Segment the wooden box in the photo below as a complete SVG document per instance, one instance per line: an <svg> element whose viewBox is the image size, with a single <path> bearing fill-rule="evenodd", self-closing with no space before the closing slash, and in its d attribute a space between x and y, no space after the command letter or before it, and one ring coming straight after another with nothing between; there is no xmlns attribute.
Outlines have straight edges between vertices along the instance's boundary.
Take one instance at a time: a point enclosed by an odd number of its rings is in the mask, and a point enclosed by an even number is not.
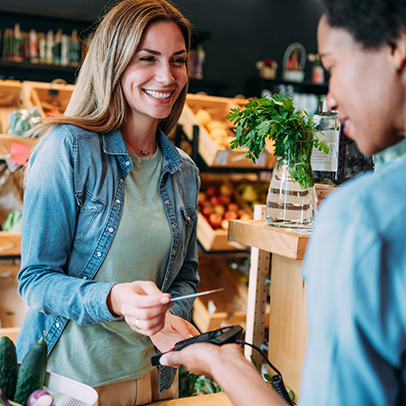
<svg viewBox="0 0 406 406"><path fill-rule="evenodd" d="M22 91L23 87L21 82L5 80L0 80L0 114L1 134L7 134L9 126L9 116L11 112L19 109L28 108L24 100Z"/></svg>
<svg viewBox="0 0 406 406"><path fill-rule="evenodd" d="M251 160L244 157L245 149L233 150L229 148L230 142L234 137L233 124L225 119L232 108L240 107L241 103L240 98L237 103L233 101L238 99L221 97L187 94L186 102L179 123L183 126L183 130L189 139L193 139L193 127L198 125L199 131L198 149L201 156L209 167L215 167L245 168L258 169L268 169L273 167L274 161L273 154L266 149L260 156L255 165ZM218 129L221 123L225 127L221 130ZM219 137L219 132L225 135Z"/></svg>
<svg viewBox="0 0 406 406"><path fill-rule="evenodd" d="M246 284L242 282L225 261L217 256L209 256L199 255L199 272L200 278L199 291L205 291L224 287L223 291L199 297L196 298L193 309L193 321L202 333L219 328L222 321L226 321L230 324L241 324L244 328L246 321L246 314L248 291Z"/></svg>
<svg viewBox="0 0 406 406"><path fill-rule="evenodd" d="M201 213L201 205L199 205L198 221L197 226L197 236L200 243L206 251L228 251L243 250L247 248L240 244L228 241L228 230L222 228L214 229L210 224L205 216ZM249 215L252 219L252 210L244 201L238 193L234 189L228 178L230 177L217 174L201 173L201 194L206 192L209 187L213 186L218 189L221 185L226 185L232 192L231 196L232 200L238 204L239 208Z"/></svg>
<svg viewBox="0 0 406 406"><path fill-rule="evenodd" d="M0 260L0 326L0 336L7 336L14 341L16 339L24 318L27 311L27 307L19 295L17 289L17 275L20 265L18 260Z"/></svg>
<svg viewBox="0 0 406 406"><path fill-rule="evenodd" d="M23 87L23 94L25 102L29 108L36 106L38 107L43 117L47 116L49 114L63 114L70 101L75 86L66 84L35 82L24 82Z"/></svg>

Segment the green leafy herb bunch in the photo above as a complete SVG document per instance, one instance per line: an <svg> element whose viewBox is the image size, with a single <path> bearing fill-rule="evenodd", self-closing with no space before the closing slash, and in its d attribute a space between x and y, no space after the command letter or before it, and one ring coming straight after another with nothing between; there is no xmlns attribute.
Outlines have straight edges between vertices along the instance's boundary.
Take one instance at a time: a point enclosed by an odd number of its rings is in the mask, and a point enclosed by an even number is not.
<svg viewBox="0 0 406 406"><path fill-rule="evenodd" d="M265 148L267 139L273 140L274 154L278 157L289 161L289 172L293 180L299 183L302 190L314 186L310 158L313 146L328 154L329 148L317 137L312 118L306 112L302 113L295 111L292 98L286 97L281 94L274 94L271 99L267 97L251 99L243 109L233 108L225 118L236 125L236 137L230 144L232 149L246 147L245 157L255 162L259 155Z"/></svg>

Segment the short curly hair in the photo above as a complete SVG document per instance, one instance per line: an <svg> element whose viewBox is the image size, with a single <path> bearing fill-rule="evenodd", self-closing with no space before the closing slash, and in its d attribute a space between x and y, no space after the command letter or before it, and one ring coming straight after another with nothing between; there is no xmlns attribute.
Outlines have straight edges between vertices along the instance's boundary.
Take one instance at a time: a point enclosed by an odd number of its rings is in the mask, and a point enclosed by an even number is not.
<svg viewBox="0 0 406 406"><path fill-rule="evenodd" d="M333 27L342 28L346 30L352 35L355 40L366 48L376 48L384 44L389 44L394 42L402 31L406 31L406 0L323 0L325 11L329 25Z"/></svg>

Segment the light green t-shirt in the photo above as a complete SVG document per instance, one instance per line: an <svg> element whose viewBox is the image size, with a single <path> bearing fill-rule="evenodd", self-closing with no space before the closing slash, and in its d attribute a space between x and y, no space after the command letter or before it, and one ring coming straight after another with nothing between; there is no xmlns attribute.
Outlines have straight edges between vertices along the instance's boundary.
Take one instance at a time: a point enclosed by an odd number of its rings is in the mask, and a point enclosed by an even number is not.
<svg viewBox="0 0 406 406"><path fill-rule="evenodd" d="M171 243L171 232L164 208L158 193L158 186L163 160L162 152L158 146L156 153L152 157L141 158L129 152L133 165L132 171L125 181L125 198L123 212L119 228L107 256L95 277L95 281L106 282L115 281L119 283L140 280L151 280L161 287L169 256ZM150 339L134 331L122 320L84 326L79 326L74 320L69 322L49 357L47 370L78 381L94 387L114 382L142 377L152 369L150 360L156 351Z"/></svg>

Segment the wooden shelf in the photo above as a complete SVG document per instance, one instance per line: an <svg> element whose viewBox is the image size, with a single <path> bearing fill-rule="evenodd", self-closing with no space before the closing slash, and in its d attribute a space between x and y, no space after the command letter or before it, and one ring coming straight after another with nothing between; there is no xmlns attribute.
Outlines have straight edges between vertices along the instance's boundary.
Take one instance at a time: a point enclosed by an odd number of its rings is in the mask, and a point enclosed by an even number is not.
<svg viewBox="0 0 406 406"><path fill-rule="evenodd" d="M309 235L293 230L273 227L267 225L265 220L235 220L229 222L228 237L229 240L265 251L280 255L295 260L303 260L309 237Z"/></svg>

